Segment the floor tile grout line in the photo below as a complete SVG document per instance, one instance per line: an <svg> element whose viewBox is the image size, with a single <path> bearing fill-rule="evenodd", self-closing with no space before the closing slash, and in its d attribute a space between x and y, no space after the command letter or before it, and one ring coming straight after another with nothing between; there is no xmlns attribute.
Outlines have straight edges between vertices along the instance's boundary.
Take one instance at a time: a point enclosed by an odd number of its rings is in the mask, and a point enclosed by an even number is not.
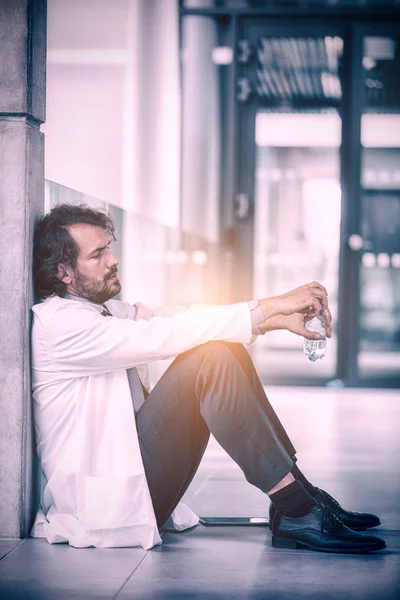
<svg viewBox="0 0 400 600"><path fill-rule="evenodd" d="M138 569L148 555L148 551L147 550L145 554L142 558L121 586L113 596L112 596L111 600L115 600L128 582L134 574Z"/></svg>
<svg viewBox="0 0 400 600"><path fill-rule="evenodd" d="M7 557L10 554L17 548L25 541L25 539L21 539L18 543L5 554L0 558L0 561Z"/></svg>

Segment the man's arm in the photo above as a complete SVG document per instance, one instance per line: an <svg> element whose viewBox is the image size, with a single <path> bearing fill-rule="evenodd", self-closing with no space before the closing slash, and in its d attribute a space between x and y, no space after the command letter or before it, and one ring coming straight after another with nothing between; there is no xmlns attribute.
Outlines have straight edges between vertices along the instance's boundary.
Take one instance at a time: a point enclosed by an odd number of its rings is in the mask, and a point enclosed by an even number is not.
<svg viewBox="0 0 400 600"><path fill-rule="evenodd" d="M315 316L323 312L326 320L326 332L328 337L332 337L331 316L328 305L328 296L326 288L317 282L311 282L281 295L248 302L250 311L253 336L259 334L264 334L269 331L286 329L298 335L311 339L319 339L319 334L306 329L305 324ZM148 320L155 316L169 317L190 310L207 307L203 304L197 304L188 308L183 306L172 307L150 308L140 303L133 305L135 318L142 318ZM250 342L254 342L254 336Z"/></svg>
<svg viewBox="0 0 400 600"><path fill-rule="evenodd" d="M77 377L134 367L147 362L173 357L201 344L215 340L249 343L251 336L251 322L247 303L239 303L234 305L205 307L180 313L168 318L158 317L134 320L114 317L105 318L82 303L76 303L80 306L62 306L41 328L37 322L33 332L33 368L38 370L51 368L67 377Z"/></svg>
<svg viewBox="0 0 400 600"><path fill-rule="evenodd" d="M74 313L58 314L47 331L46 335L57 370L74 377L132 367L144 363L175 356L200 344L213 340L234 341L247 344L251 341L252 325L248 303L242 303L226 306L200 306L194 310L186 310L168 318L162 317L151 317L148 321L140 317L136 320L103 317L83 306L74 307ZM315 339L317 334L310 334L305 328L304 320L328 310L327 293L324 287L314 281L282 295L259 300L259 304L266 321L260 326L261 332L274 328L285 327L294 332ZM302 327L299 326L297 313L303 320Z"/></svg>

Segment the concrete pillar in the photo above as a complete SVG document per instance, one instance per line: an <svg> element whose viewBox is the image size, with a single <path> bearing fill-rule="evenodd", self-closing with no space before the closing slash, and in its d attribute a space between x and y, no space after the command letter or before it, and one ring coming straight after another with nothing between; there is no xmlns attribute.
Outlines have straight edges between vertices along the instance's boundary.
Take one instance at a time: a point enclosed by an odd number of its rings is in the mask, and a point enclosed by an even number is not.
<svg viewBox="0 0 400 600"><path fill-rule="evenodd" d="M0 236L1 242L0 265L0 476L0 537L20 538L28 535L36 505L35 470L31 401L29 337L30 327L30 309L33 302L31 268L32 235L35 215L44 209L44 140L39 126L45 119L46 18L46 0L0 0Z"/></svg>

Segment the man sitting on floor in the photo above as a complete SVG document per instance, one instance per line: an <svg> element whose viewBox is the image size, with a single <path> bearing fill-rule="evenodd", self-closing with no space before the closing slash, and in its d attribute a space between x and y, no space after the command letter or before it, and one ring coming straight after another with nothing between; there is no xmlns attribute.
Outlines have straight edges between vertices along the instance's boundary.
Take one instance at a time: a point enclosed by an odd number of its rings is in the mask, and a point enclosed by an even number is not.
<svg viewBox="0 0 400 600"><path fill-rule="evenodd" d="M151 309L140 303L132 304L111 299L120 292L116 259L109 246L115 238L113 221L104 213L87 207L61 204L37 221L34 243L34 273L36 296L43 301L33 306L32 351L32 372L37 449L46 482L41 507L31 534L46 537L50 543L67 542L76 547L108 547L140 545L147 549L161 542L159 531L171 516L177 530L197 525L198 518L180 501L197 470L211 433L240 467L248 481L270 496L273 546L334 552L369 552L386 547L380 538L356 532L380 524L377 516L345 511L329 494L311 484L296 465L296 451L267 398L245 346L255 335L282 328L314 340L320 336L305 329L305 321L325 311L327 322L327 335L331 337L331 320L326 289L315 281L279 296L224 306L197 305L191 308ZM149 388L147 365L152 361L177 357L151 392Z"/></svg>

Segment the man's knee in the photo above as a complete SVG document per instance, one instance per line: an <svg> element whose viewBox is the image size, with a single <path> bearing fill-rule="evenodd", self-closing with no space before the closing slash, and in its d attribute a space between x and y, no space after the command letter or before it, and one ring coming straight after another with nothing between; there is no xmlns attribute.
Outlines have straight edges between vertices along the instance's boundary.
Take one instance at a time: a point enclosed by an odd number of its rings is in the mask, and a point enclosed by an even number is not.
<svg viewBox="0 0 400 600"><path fill-rule="evenodd" d="M239 355L244 352L248 353L241 343L235 343L218 340L216 341L211 341L201 345L194 349L206 356L212 358L216 360L234 360Z"/></svg>
<svg viewBox="0 0 400 600"><path fill-rule="evenodd" d="M242 343L238 343L221 341L212 341L197 347L202 349L203 355L205 357L217 364L225 364L240 365L240 368L249 376L253 377L256 372L254 364L250 355L246 347Z"/></svg>
<svg viewBox="0 0 400 600"><path fill-rule="evenodd" d="M241 362L245 354L247 361L249 357L247 350L241 343L237 343L215 340L197 346L179 355L177 362L185 361L195 359L203 361L204 359L213 361L215 364L223 362Z"/></svg>

